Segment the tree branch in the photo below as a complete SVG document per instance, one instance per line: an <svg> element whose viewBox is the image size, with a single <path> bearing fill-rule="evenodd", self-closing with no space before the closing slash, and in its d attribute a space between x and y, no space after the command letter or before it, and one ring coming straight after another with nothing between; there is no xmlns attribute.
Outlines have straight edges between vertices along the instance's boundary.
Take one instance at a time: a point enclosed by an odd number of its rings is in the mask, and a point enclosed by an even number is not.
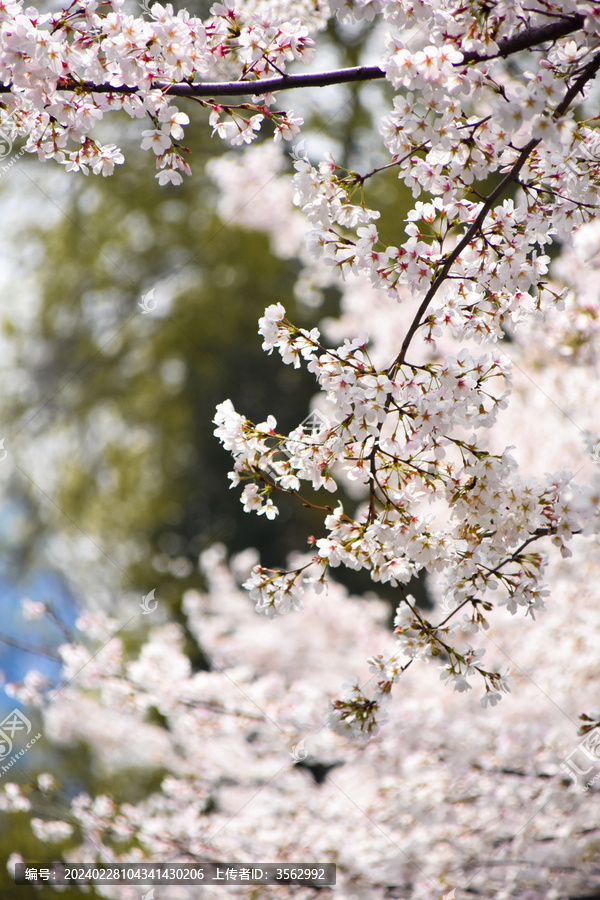
<svg viewBox="0 0 600 900"><path fill-rule="evenodd" d="M294 75L287 75L253 81L181 83L153 82L152 88L166 91L170 95L193 98L200 97L212 98L218 96L250 96L297 88L315 87L385 78L385 72L378 66L362 66L325 72ZM57 86L59 90L81 91L89 93L137 94L140 88L123 85L98 84L70 79L60 79ZM0 94L11 91L11 85L0 87Z"/></svg>
<svg viewBox="0 0 600 900"><path fill-rule="evenodd" d="M477 52L467 52L463 53L464 58L463 63L477 62L500 57L505 57L512 54L549 41L554 41L576 31L582 27L584 22L584 16L577 14L546 25L528 29L513 36L499 40L497 44L500 52L488 56Z"/></svg>
<svg viewBox="0 0 600 900"><path fill-rule="evenodd" d="M249 96L299 88L318 87L344 83L358 82L385 78L385 72L379 66L361 66L325 72L278 76L254 81L180 83L156 82L152 84L153 89L163 90L173 96L196 98L211 98L219 96ZM498 42L499 53L488 55L476 52L464 52L462 61L456 66L503 57L567 35L581 28L585 19L582 15L574 15L550 24L529 29ZM136 94L140 89L136 86L98 84L70 79L58 79L58 90L82 91L86 93L117 94ZM12 84L0 85L0 94L11 92Z"/></svg>
<svg viewBox="0 0 600 900"><path fill-rule="evenodd" d="M61 658L57 652L48 648L43 648L32 645L10 637L9 636L0 634L0 642L26 652L47 657L60 662Z"/></svg>

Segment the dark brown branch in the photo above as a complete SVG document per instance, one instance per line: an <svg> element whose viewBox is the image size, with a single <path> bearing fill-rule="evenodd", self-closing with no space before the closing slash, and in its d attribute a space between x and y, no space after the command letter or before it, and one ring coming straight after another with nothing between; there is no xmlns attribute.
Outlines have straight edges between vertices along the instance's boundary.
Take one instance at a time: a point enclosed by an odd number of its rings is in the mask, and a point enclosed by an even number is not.
<svg viewBox="0 0 600 900"><path fill-rule="evenodd" d="M170 95L193 98L211 98L219 96L253 96L277 91L381 79L385 78L385 73L379 66L363 66L325 72L278 76L254 81L180 83L154 82L152 88L167 91ZM574 15L546 25L529 29L498 42L499 53L487 55L476 52L465 52L463 61L457 66L506 56L567 35L581 28L585 19L582 15ZM81 91L87 93L138 94L138 88L124 85L101 84L65 79L59 81L58 87L62 90ZM0 85L0 94L10 92L13 87L9 85Z"/></svg>
<svg viewBox="0 0 600 900"><path fill-rule="evenodd" d="M180 83L154 82L151 88L167 91L170 95L194 98L200 97L211 98L218 96L249 96L296 88L317 87L335 84L382 79L386 76L384 72L379 66L364 66L324 72L281 76L253 81ZM63 79L58 82L58 89L74 91L78 90L87 93L122 94L138 94L138 88L123 85L97 84L90 82L79 82L72 79ZM0 94L11 91L11 85L0 86Z"/></svg>
<svg viewBox="0 0 600 900"><path fill-rule="evenodd" d="M528 29L513 36L499 40L497 44L500 52L488 56L475 52L465 52L463 56L466 63L482 61L499 57L504 57L546 42L553 41L579 30L584 24L584 15L573 15L552 23L534 28Z"/></svg>
<svg viewBox="0 0 600 900"><path fill-rule="evenodd" d="M448 276L451 268L462 252L471 242L480 230L487 215L495 202L505 191L508 186L517 181L520 172L530 154L541 141L541 139L532 139L523 149L513 167L492 193L488 196L475 220L446 260L439 274L434 280L419 308L406 334L398 355L388 370L388 377L392 378L399 367L404 363L407 351L414 335L421 324L423 316L435 295Z"/></svg>

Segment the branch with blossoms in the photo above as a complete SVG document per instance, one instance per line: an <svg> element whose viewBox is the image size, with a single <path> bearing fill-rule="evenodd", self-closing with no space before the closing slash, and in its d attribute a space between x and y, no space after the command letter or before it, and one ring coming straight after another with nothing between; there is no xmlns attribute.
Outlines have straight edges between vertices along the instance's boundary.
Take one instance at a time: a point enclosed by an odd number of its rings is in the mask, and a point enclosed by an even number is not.
<svg viewBox="0 0 600 900"><path fill-rule="evenodd" d="M520 606L534 618L549 592L541 584L546 558L540 553L524 552L530 543L549 535L567 557L567 542L599 517L593 503L579 497L568 472L555 473L539 483L521 479L511 454L490 455L477 432L491 427L510 396L490 389L499 377L510 387L508 359L498 352L474 358L465 350L442 361L412 366L406 354L420 330L432 356L436 338L448 330L457 338L500 337L506 317L517 319L540 308L540 295L559 304L563 298L542 285L550 258L539 250L574 223L586 221L599 205L599 170L588 166L585 191L573 181L538 196L530 186L549 181L564 160L565 150L596 139L591 130L568 124L573 104L600 69L594 42L574 56L570 45L564 57L560 48L526 89L499 82L483 67L477 79L478 101L463 106L456 93L469 77L464 50L435 45L414 53L396 40L384 70L398 93L381 130L393 162L364 175L340 170L332 160L315 168L306 160L295 162L295 200L313 226L308 246L344 278L365 275L374 287L402 302L406 290L420 303L393 362L381 370L371 365L366 352L367 337L327 351L316 329L306 332L287 321L282 304L271 305L259 323L265 351L279 350L284 363L305 364L316 378L329 411L329 424L315 439L298 432L278 436L274 419L255 427L224 403L218 409L216 434L235 458L234 481L250 479L242 496L245 507L276 517L272 493L307 480L334 493L346 478L364 483L369 502L350 517L340 504L323 519L328 535L316 541L320 586L328 568L340 565L369 570L372 579L401 587L420 571L444 575L444 608L451 610L441 626L429 624L405 597L399 604L396 625L401 657L446 656L441 676L458 690L469 689L468 675L478 674L486 684L482 704L496 703L508 688L509 678L479 665L484 650L458 649L450 642L456 632L445 624L468 603L473 607L472 631L488 627L480 609L491 610L494 592L513 615ZM419 201L408 216L407 242L399 248L380 246L376 211L366 207L361 194L365 181L392 166L417 198L424 190L435 196L428 203ZM329 723L338 728L374 734L382 704L406 667L395 658L375 664L379 687L371 698L353 683L346 698L335 702ZM299 608L309 565L292 570L256 568L246 584L260 611L271 615ZM504 175L484 198L477 184L496 170ZM443 517L424 514L424 501L445 504ZM560 156L549 157L546 147L552 140L561 145ZM525 194L523 203L505 196L519 186ZM285 442L288 458L277 467L276 452ZM274 477L259 488L265 465ZM554 231L543 221L551 215ZM440 518L450 524L435 528Z"/></svg>
<svg viewBox="0 0 600 900"><path fill-rule="evenodd" d="M285 70L288 61L310 62L315 45L309 33L321 29L327 20L322 13L302 11L304 19L269 20L255 12L215 3L206 21L155 3L150 10L151 20L124 15L118 4L107 13L98 12L95 4L74 0L69 7L56 13L40 14L31 9L20 18L20 5L14 2L3 7L0 40L0 93L7 94L0 130L10 141L26 135L25 150L67 166L68 171L109 175L125 160L115 144L101 145L89 134L93 126L108 113L122 109L134 118L150 117L155 128L143 132L142 148L155 151L160 184L181 184L183 173L192 174L179 143L190 118L170 102L173 97L193 99L209 108L212 131L235 145L252 142L265 119L273 122L275 140L293 138L303 121L291 111L275 113L268 110L277 91L391 78L387 66L363 66L317 73L289 74ZM553 41L580 30L587 20L581 14L561 15L555 21L523 27L513 35L497 39L488 32L480 50L464 50L453 61L454 66L480 64ZM245 118L237 111L242 108L215 103L214 97L254 95L256 102L242 105L252 114ZM71 141L82 145L79 150L65 150ZM431 53L423 53L423 65L431 65Z"/></svg>
<svg viewBox="0 0 600 900"><path fill-rule="evenodd" d="M213 132L234 146L252 143L268 121L277 140L291 140L303 125L299 116L274 109L276 91L383 79L395 95L379 131L390 161L363 174L340 168L331 157L314 167L308 159L295 161L294 200L309 222L308 250L340 280L358 277L399 303L413 300L417 307L390 361L379 367L370 360L368 334L328 349L316 329L299 329L286 319L282 303L271 304L258 324L266 352L279 351L284 364L304 365L316 378L328 423L316 434L300 427L287 435L278 433L274 417L254 426L227 401L216 410L216 434L233 457L232 487L243 482L243 510L275 519L277 491L292 494L300 503L320 507L300 491L303 480L336 496L331 505L322 505L324 536L311 541L317 555L293 570L256 567L246 584L258 611L270 616L301 609L305 584L324 589L328 570L340 565L368 571L372 580L403 589L420 571L438 579L448 617L437 627L426 621L404 595L397 606L399 656L444 658L442 677L464 691L472 673L484 679L483 703L495 703L508 686L506 678L481 666L481 650L454 647L458 634L448 619L471 604L470 629L486 628L484 615L496 605L533 616L545 606L545 556L525 549L548 535L566 557L572 535L600 529L596 486L578 487L566 470L535 479L522 478L509 446L496 455L486 450L486 434L509 403L511 365L493 343L544 309L561 309L565 294L547 284L551 242L565 241L600 209L600 131L580 115L585 94L600 69L600 12L592 2L544 5L467 3L444 6L432 1L385 0L319 4L296 1L279 14L268 4L214 5L205 20L154 3L148 19L125 15L116 1L100 13L94 2L75 0L66 10L42 15L9 2L0 11L0 72L6 95L0 128L9 139L26 136L26 150L76 171L110 174L124 159L116 145L100 146L92 129L108 112L121 111L152 123L142 134L142 148L155 153L159 182L178 184L190 170L182 143L189 118L172 101L184 97L206 110ZM288 74L287 65L312 60L319 34L336 15L341 22L373 21L385 34L386 48L377 64L322 73ZM364 187L392 169L416 199L397 246L388 244L376 225L380 213L366 204ZM378 665L379 695L363 701L357 684L334 713L334 725L374 733L381 705L405 667L395 659ZM438 353L437 341L491 341L488 352ZM360 485L365 499L352 514L343 507L341 491L347 481ZM417 340L425 362L416 362Z"/></svg>
<svg viewBox="0 0 600 900"><path fill-rule="evenodd" d="M172 96L189 97L241 96L251 94L262 94L285 90L301 89L381 79L387 77L385 72L380 66L361 66L301 75L282 74L274 77L249 80L247 75L256 69L256 61L243 72L243 80L183 83L156 82L151 86L155 89L169 92ZM466 62L480 62L510 55L568 35L580 29L585 21L582 15L566 16L559 21L534 28L526 28L513 37L500 40L494 53L465 52L462 59ZM62 77L59 82L61 89L92 93L125 94L136 94L140 89L123 84L98 83ZM12 84L0 85L0 93L11 92ZM236 14L234 10L228 10L228 19L234 19ZM221 47L218 52L225 56L228 52ZM275 62L271 62L271 67L276 68ZM240 28L238 37L243 33Z"/></svg>
<svg viewBox="0 0 600 900"><path fill-rule="evenodd" d="M369 485L369 506L351 518L340 504L324 518L328 536L312 542L319 552L311 562L291 570L256 567L245 584L258 611L270 617L302 609L301 598L308 583L323 590L327 569L341 565L369 570L372 579L401 587L421 570L446 571L446 607L457 612L468 602L472 604L474 631L488 626L478 607L493 608L476 595L503 589L505 596L499 600L514 614L520 605L530 616L543 609L546 592L539 584L545 564L541 554L523 553L530 542L553 534L566 556L566 542L575 529L568 505L558 513L569 478L558 474L545 485L532 485L513 474L516 465L508 453L496 457L479 446L475 434L469 442L452 435L452 427L489 428L507 399L486 390L488 382L499 377L508 381L507 363L488 354L473 361L466 351L440 365L401 366L392 379L370 364L361 339L330 351L323 346L317 329L301 330L287 320L281 303L269 307L258 325L267 351L278 349L284 362L298 366L305 361L326 394L324 399L333 410L330 424L315 435L306 434L302 426L286 436L278 433L274 416L254 427L227 402L218 407L215 433L235 458L232 486L247 480L241 499L245 510L275 518L278 512L271 495L278 491L298 493L303 480L335 492L345 476ZM476 663L484 651L469 646L459 651L442 637L455 635L451 628L426 622L406 598L398 606L397 631L400 652L410 658L448 656L441 675L459 691L472 687L466 678L477 673L486 685L482 703L497 702L509 681ZM361 727L372 735L395 678L381 678L375 697L364 697L362 716L357 716L358 688L353 684L350 699L336 701L334 721L336 728ZM450 530L434 529L431 516L415 515L420 500L426 496L445 501ZM443 402L444 415L435 409L436 396ZM402 619L407 605L410 612L409 625ZM500 571L511 562L510 572Z"/></svg>
<svg viewBox="0 0 600 900"><path fill-rule="evenodd" d="M236 95L254 95L253 85L272 78L286 78L285 65L293 59L308 63L314 48L308 30L321 26L319 16L305 24L298 18L273 25L244 9L236 11L215 3L212 16L205 20L154 3L149 20L123 14L118 3L106 12L96 12L96 4L74 0L68 8L57 13L40 14L30 8L24 16L18 3L5 5L0 14L0 77L6 97L0 117L0 131L11 143L18 136L26 137L25 152L36 153L41 160L53 159L71 171L109 175L125 160L116 144L100 145L89 132L107 114L121 109L133 118L149 117L154 127L143 132L142 148L155 151L159 183L182 183L181 172L191 174L179 143L190 118L171 103L174 96L189 96L209 109L213 132L235 145L253 140L264 119L273 122L275 139L288 139L298 132L301 121L290 112L268 111L275 98L268 90L259 103L225 107L210 99L223 93L218 86L229 74L237 83ZM202 77L206 90L194 93L193 81ZM240 90L240 81L249 84Z"/></svg>

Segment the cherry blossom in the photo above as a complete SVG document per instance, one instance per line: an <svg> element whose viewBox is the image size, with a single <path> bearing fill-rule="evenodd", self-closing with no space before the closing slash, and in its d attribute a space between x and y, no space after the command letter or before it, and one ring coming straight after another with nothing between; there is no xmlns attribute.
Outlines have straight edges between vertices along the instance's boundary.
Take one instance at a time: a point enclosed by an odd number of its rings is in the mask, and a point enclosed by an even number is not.
<svg viewBox="0 0 600 900"><path fill-rule="evenodd" d="M274 415L254 424L225 398L215 411L215 435L234 459L230 479L245 512L276 520L280 492L320 512L323 529L308 539L310 550L268 567L249 555L239 562L241 593L219 547L202 559L209 592L182 600L191 628L215 655L211 671L192 673L176 625L158 625L133 661L116 634L93 654L76 636L60 649L66 688L48 703L44 678L34 670L8 693L43 709L48 736L57 741L88 740L108 771L121 768L133 720L140 763L168 772L157 791L135 806L83 794L69 802L68 822L31 820L39 840L62 839L75 823L83 843L70 851L74 861L96 849L103 860L119 858L116 841L131 841L140 857L223 858L248 845L265 858L336 857L343 897L433 897L455 885L494 897L562 897L598 885L591 805L598 781L568 783L561 768L576 748L577 716L592 729L599 714L591 709L596 673L598 551L600 508L597 263L600 172L596 118L600 12L589 0L554 3L375 0L216 3L205 20L155 3L146 17L126 15L117 0L101 9L86 0L46 15L11 1L0 7L0 61L5 135L25 139L25 149L74 173L110 175L125 160L119 148L95 139L101 119L114 112L145 120L140 149L155 154L160 185L179 184L190 171L182 144L190 117L178 107L186 102L240 155L213 163L223 214L270 234L274 251L301 260L297 297L318 306L321 289L334 284L342 296L340 316L309 328L287 318L285 297L267 307L257 326L264 351L312 374L323 427L280 431ZM320 161L294 155L294 176L283 176L282 140L293 140L304 123L291 109L277 109L279 90L367 79L385 81L392 98L377 123L380 159L360 172L341 167L331 154ZM311 62L321 32L336 19L345 25L371 21L382 37L383 57L352 70L289 75L288 64ZM324 804L288 763L289 749L309 733L323 755L344 753L344 773L328 778ZM413 205L389 240L363 189L391 171L413 195ZM340 566L361 571L398 591L392 635L383 626L384 604L349 599L334 581ZM261 749L274 727L285 746L288 779L279 792ZM0 795L0 809L31 810L26 794L11 781ZM415 576L426 576L435 606L420 609L407 586ZM366 816L351 843L346 802L349 795ZM77 626L95 640L109 624L83 616ZM263 166L269 194L262 210L252 180ZM298 814L285 838L277 817L292 807ZM162 730L143 719L156 708L170 726ZM233 791L241 760L248 760L247 781ZM254 142L263 131L274 137L268 150ZM540 406L542 395L557 407L552 415ZM382 849L381 829L395 849ZM43 611L25 603L28 616Z"/></svg>
<svg viewBox="0 0 600 900"><path fill-rule="evenodd" d="M318 581L330 565L369 570L373 580L401 586L422 569L443 576L447 606L490 604L489 591L513 614L521 607L531 617L545 608L544 557L528 545L548 535L566 556L572 535L597 531L596 489L574 484L567 469L534 480L522 478L508 446L490 454L483 433L494 426L510 395L510 369L504 356L493 351L475 356L464 348L440 358L436 346L447 330L456 340L498 341L507 322L517 327L540 312L562 307L564 293L548 287L549 245L590 220L599 200L598 170L593 163L594 129L576 122L576 106L600 66L594 52L597 23L588 2L560 7L565 24L545 32L547 14L497 3L492 15L479 19L475 6L429 3L380 2L331 5L315 14L302 2L285 18L269 5L233 8L217 3L205 21L154 3L149 19L125 15L118 4L102 15L85 3L58 14L21 14L17 5L2 8L1 59L12 131L27 136L26 150L62 163L69 171L107 175L124 160L116 145L100 146L89 133L106 113L123 109L133 117L148 116L154 126L142 132L142 149L155 153L160 184L179 184L190 170L179 145L190 117L170 101L189 95L208 111L213 132L237 146L251 143L267 121L273 123L275 140L296 136L302 119L272 109L272 77L284 79L287 62L310 62L318 32L332 14L344 21L383 21L388 33L381 73L396 91L392 110L383 119L380 132L397 173L417 199L398 246L383 245L376 224L380 212L363 204L360 188L380 170L362 174L340 169L332 157L314 167L306 158L295 162L294 201L308 220L307 247L339 279L366 278L371 287L402 303L407 292L420 304L393 361L381 370L368 357L369 336L327 349L317 329L299 329L285 319L282 303L268 309L259 326L267 352L277 349L285 364L306 365L318 382L330 426L317 436L302 433L277 434L275 421L255 426L225 403L218 408L216 434L235 455L232 486L243 480L243 509L276 518L275 491L291 492L303 502L302 481L335 494L341 482L363 484L369 496L353 515L339 507L325 510L326 536L315 541ZM289 611L313 577L310 569L259 577L258 609ZM253 83L253 102L231 103L195 95L195 86L215 76ZM545 39L553 42L548 57L516 72L502 58ZM446 673L461 691L472 668L459 650ZM417 623L434 648L451 652L432 622ZM408 362L407 353L422 340L431 357L423 365ZM501 180L486 197L473 188L493 174ZM499 676L475 666L485 683L485 699ZM256 82L266 81L268 103L262 103ZM505 195L516 184L516 197Z"/></svg>
<svg viewBox="0 0 600 900"><path fill-rule="evenodd" d="M80 791L74 798L56 776L39 775L53 814L45 818L35 813L36 798L7 773L0 784L0 810L29 815L32 834L54 854L57 840L66 862L196 862L240 859L260 859L336 861L338 882L332 895L385 898L400 885L403 896L436 900L454 888L458 898L478 890L493 898L582 896L600 884L593 852L598 783L564 777L564 761L579 747L575 718L582 691L593 689L597 672L598 558L592 547L579 543L571 560L552 554L554 597L547 614L534 624L493 613L485 642L502 674L482 705L468 688L440 698L439 680L449 665L426 653L408 668L385 624L387 610L382 601L353 598L332 581L326 598L307 588L304 611L295 618L258 619L239 582L257 557L248 551L227 563L225 548L216 546L203 554L201 563L208 585L206 593L187 592L182 601L188 624L210 659L210 671L192 672L183 648L183 632L171 623L154 623L143 646L116 669L104 668L111 655L101 656L95 685L81 668L52 700L42 705L44 738L60 746L86 741L96 771L117 776L134 767L161 775L152 793L133 803ZM474 641L480 634L469 625L462 637L461 689L482 658ZM291 756L291 749L303 740L309 764L335 764L321 784ZM88 660L106 641L100 630L111 623L99 616L79 622L84 636L97 635L86 651ZM377 724L368 716L373 683L388 702ZM101 895L119 900L139 896L140 887L101 886ZM198 887L159 886L167 900L194 896ZM307 888L278 886L281 896L311 896ZM395 627L410 628L412 613L402 606ZM386 683L405 684L401 696L390 698ZM150 709L159 710L168 727L147 720ZM221 896L222 886L204 886L207 897ZM509 647L515 682L505 676ZM351 671L340 696L340 671ZM247 887L231 887L229 893L246 897ZM381 646L380 654L367 658L372 644ZM322 723L329 696L328 729ZM73 655L81 639L73 634Z"/></svg>

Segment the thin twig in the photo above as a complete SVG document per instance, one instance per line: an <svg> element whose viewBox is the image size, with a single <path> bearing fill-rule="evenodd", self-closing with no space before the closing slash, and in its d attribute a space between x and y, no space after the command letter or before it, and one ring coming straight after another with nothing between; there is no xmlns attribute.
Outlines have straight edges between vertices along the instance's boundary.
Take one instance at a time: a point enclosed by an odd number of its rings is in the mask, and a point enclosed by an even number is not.
<svg viewBox="0 0 600 900"><path fill-rule="evenodd" d="M62 660L59 654L47 648L40 648L9 637L5 635L0 635L0 642L5 644L30 653L44 656L57 661Z"/></svg>

